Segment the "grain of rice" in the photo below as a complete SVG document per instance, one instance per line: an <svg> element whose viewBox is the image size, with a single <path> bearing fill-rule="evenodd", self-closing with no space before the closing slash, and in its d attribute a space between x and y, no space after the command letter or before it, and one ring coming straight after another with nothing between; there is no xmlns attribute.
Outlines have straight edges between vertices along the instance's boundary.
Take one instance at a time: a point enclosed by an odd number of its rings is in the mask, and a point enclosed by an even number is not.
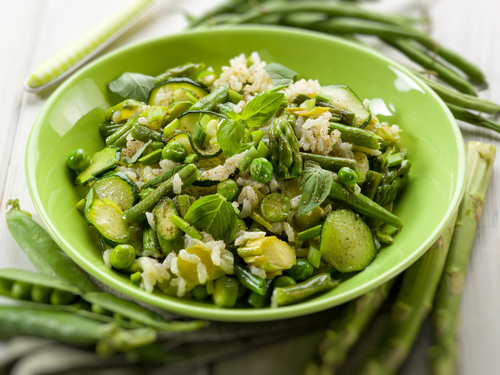
<svg viewBox="0 0 500 375"><path fill-rule="evenodd" d="M238 235L238 236L235 240L234 244L237 246L243 245L247 241L251 239L255 239L265 237L265 232L261 231L258 231L248 232L245 231Z"/></svg>
<svg viewBox="0 0 500 375"><path fill-rule="evenodd" d="M295 237L295 233L293 227L287 222L283 222L283 224L284 230L288 238L288 241L291 242L296 242Z"/></svg>
<svg viewBox="0 0 500 375"><path fill-rule="evenodd" d="M311 152L318 154L327 155L332 151L333 147L339 140L341 133L336 129L330 132L329 125L329 121L332 116L330 112L326 112L316 119L308 118L302 126L302 134L298 145L305 150L311 150Z"/></svg>
<svg viewBox="0 0 500 375"><path fill-rule="evenodd" d="M174 176L173 181L173 192L178 195L179 194L182 192L182 181L178 173L177 172Z"/></svg>
<svg viewBox="0 0 500 375"><path fill-rule="evenodd" d="M238 165L248 151L244 151L244 152L234 155L227 159L226 160L223 165L220 165L207 171L202 172L201 177L203 179L215 181L223 181L228 179L230 175L234 173L238 167Z"/></svg>
<svg viewBox="0 0 500 375"><path fill-rule="evenodd" d="M287 99L290 102L295 97L300 94L312 97L322 93L322 89L320 84L319 84L318 80L314 80L310 79L308 80L302 79L287 87L284 91Z"/></svg>
<svg viewBox="0 0 500 375"><path fill-rule="evenodd" d="M107 268L111 269L112 267L110 260L110 256L111 256L112 249L108 249L103 252L103 258L104 264Z"/></svg>
<svg viewBox="0 0 500 375"><path fill-rule="evenodd" d="M290 204L291 208L295 210L299 208L301 197L303 195L299 195L291 199L290 200Z"/></svg>
<svg viewBox="0 0 500 375"><path fill-rule="evenodd" d="M152 229L156 232L156 226L154 214L150 212L145 212L148 223Z"/></svg>

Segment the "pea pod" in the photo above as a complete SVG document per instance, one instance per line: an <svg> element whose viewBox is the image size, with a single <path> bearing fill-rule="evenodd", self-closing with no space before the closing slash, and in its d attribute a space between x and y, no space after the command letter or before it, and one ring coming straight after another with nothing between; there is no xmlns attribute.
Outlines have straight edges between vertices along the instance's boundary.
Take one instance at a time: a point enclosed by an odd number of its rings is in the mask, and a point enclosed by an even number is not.
<svg viewBox="0 0 500 375"><path fill-rule="evenodd" d="M20 209L18 200L8 201L12 207L7 213L7 224L13 236L27 256L35 266L39 272L50 276L59 277L67 280L78 288L82 293L97 291L97 288L90 282L88 278L62 250L44 229L29 216L25 212Z"/></svg>

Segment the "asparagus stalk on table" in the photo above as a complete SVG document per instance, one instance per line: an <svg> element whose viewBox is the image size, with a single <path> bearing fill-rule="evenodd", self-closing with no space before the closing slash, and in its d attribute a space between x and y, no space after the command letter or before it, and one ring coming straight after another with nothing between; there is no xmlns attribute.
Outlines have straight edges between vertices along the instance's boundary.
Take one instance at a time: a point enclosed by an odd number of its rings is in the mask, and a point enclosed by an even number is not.
<svg viewBox="0 0 500 375"><path fill-rule="evenodd" d="M467 163L468 169L466 179L466 189L463 200L459 208L456 226L445 267L436 297L433 316L435 343L431 350L431 360L435 375L451 375L456 373L456 333L460 303L470 252L472 248L478 221L481 216L485 203L485 196L492 172L496 151L493 145L470 141L467 145Z"/></svg>

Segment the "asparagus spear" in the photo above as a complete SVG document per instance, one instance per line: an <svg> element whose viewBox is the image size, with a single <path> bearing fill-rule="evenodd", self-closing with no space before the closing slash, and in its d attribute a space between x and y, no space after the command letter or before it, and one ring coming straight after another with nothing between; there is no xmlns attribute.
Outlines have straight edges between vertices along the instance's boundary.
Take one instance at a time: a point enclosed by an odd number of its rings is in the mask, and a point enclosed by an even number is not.
<svg viewBox="0 0 500 375"><path fill-rule="evenodd" d="M270 159L275 171L281 179L286 179L295 178L302 175L302 157L299 151L299 144L292 126L294 116L285 112L282 116L274 120L270 128L269 135L269 139Z"/></svg>
<svg viewBox="0 0 500 375"><path fill-rule="evenodd" d="M349 351L358 340L360 336L386 299L396 279L392 279L381 286L350 302L344 306L340 316L329 326L319 347L320 365L320 374L334 374L335 370L343 364Z"/></svg>
<svg viewBox="0 0 500 375"><path fill-rule="evenodd" d="M386 334L377 346L377 350L368 360L361 371L361 375L384 374L391 374L397 371L408 355L416 339L424 320L430 312L432 303L443 269L450 244L453 231L455 225L456 215L454 215L441 236L421 258L405 272L400 291L391 311L391 319Z"/></svg>
<svg viewBox="0 0 500 375"><path fill-rule="evenodd" d="M478 221L481 216L485 203L485 197L493 167L496 151L492 145L478 142L468 142L467 147L467 170L465 194L459 209L455 232L451 244L449 253L436 297L433 318L435 343L430 352L434 374L456 374L456 330L458 322L458 316L463 286L470 253L473 243Z"/></svg>

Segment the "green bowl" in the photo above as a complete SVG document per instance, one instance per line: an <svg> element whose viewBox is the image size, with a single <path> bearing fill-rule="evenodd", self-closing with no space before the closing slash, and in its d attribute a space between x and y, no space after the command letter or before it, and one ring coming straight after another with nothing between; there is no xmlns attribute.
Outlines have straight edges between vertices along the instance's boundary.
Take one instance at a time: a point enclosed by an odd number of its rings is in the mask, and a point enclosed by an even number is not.
<svg viewBox="0 0 500 375"><path fill-rule="evenodd" d="M186 316L216 320L245 322L283 319L312 313L344 303L372 289L400 273L420 257L440 235L447 221L458 206L463 191L465 171L465 151L460 131L447 107L429 88L405 68L363 46L317 33L279 27L244 26L230 29L216 29L186 32L176 35L157 38L129 46L103 56L76 73L53 93L38 116L29 138L26 154L26 172L29 189L36 208L51 234L67 254L87 272L105 284L137 300ZM105 267L95 230L88 227L83 215L74 206L84 195L85 189L73 187L74 175L66 166L66 156L73 149L83 147L91 154L104 146L97 127L112 102L106 84L127 71L156 75L168 68L188 61L203 62L218 69L236 55L258 51L264 61L279 62L298 72L300 77L318 79L321 84L344 84L349 86L362 98L371 98L371 109L382 120L403 127L402 139L413 164L409 182L396 206L395 212L406 225L392 245L383 249L367 269L342 283L334 290L296 305L274 309L223 309L209 304L166 296L160 293L149 294L133 284L125 277Z"/></svg>

